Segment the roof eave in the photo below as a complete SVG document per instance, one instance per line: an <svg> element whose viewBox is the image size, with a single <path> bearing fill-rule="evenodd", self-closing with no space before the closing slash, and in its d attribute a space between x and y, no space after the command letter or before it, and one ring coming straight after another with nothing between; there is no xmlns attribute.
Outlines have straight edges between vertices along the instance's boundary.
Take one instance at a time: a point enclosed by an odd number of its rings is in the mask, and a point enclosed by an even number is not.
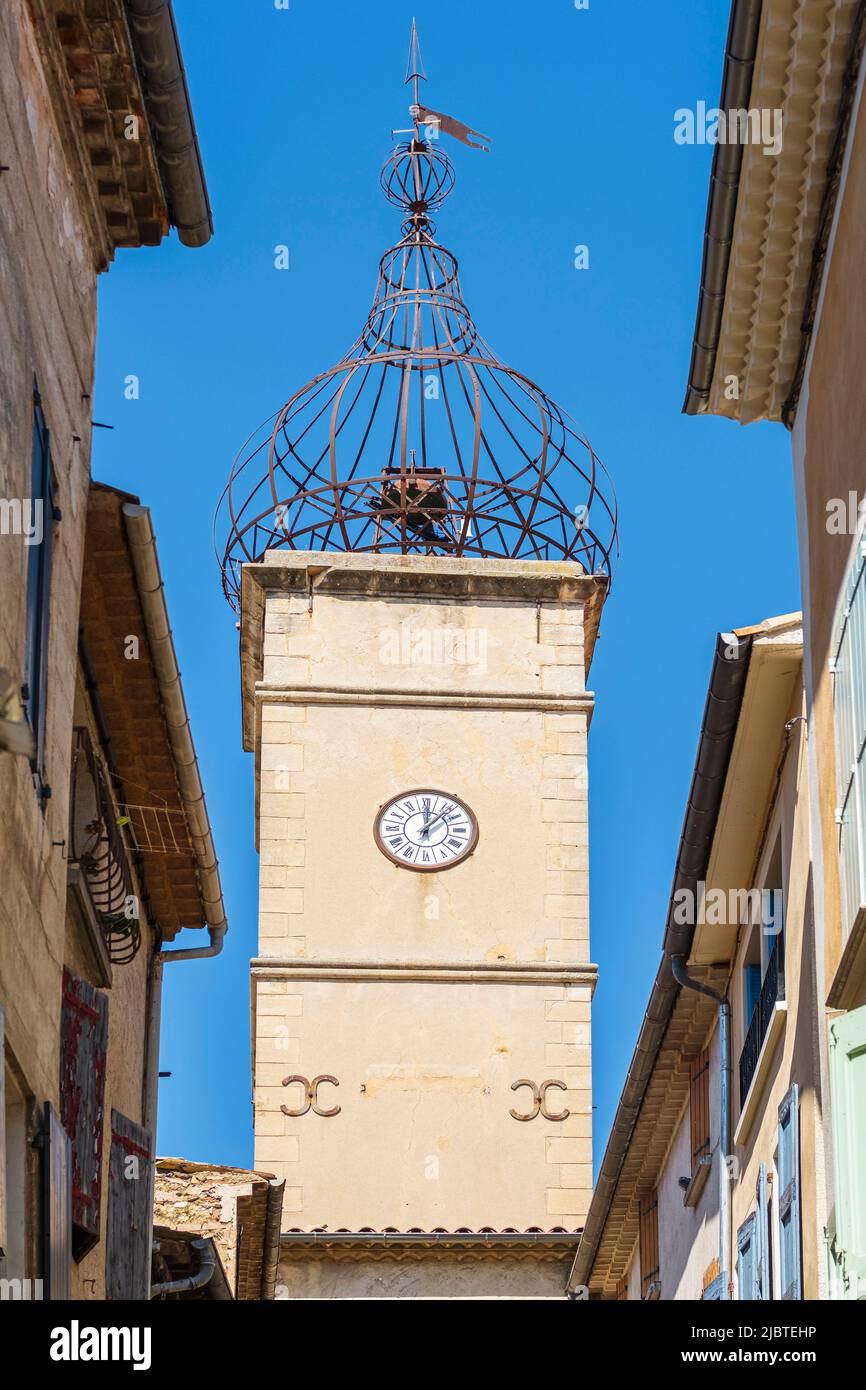
<svg viewBox="0 0 866 1390"><path fill-rule="evenodd" d="M213 220L180 46L170 0L124 0L128 27L139 74L146 112L153 134L159 170L172 223L183 245L201 248L213 235Z"/></svg>
<svg viewBox="0 0 866 1390"><path fill-rule="evenodd" d="M715 145L706 216L700 288L684 413L694 415L706 413L714 373L720 334L732 239L737 207L743 148L738 142ZM748 108L763 5L763 0L733 0L729 24L719 107L724 110Z"/></svg>

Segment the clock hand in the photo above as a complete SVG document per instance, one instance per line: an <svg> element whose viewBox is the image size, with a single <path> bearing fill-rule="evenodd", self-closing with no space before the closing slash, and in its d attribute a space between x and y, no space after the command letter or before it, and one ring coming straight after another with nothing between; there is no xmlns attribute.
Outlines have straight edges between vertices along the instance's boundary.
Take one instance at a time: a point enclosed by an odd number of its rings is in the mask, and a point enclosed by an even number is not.
<svg viewBox="0 0 866 1390"><path fill-rule="evenodd" d="M441 819L446 815L449 808L447 808L436 815L436 817L427 825L426 830L428 836L433 827Z"/></svg>

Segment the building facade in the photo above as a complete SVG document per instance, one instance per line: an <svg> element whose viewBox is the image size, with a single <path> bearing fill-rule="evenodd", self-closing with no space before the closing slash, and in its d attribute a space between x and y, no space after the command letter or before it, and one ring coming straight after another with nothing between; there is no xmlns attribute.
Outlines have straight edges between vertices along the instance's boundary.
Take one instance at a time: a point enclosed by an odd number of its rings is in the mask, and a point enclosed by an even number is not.
<svg viewBox="0 0 866 1390"><path fill-rule="evenodd" d="M866 1091L861 1060L866 1039L866 837L862 808L864 711L861 691L866 654L863 637L866 462L861 442L866 400L859 366L864 338L861 241L866 183L866 109L863 102L865 28L863 10L851 0L797 5L786 0L767 0L762 7L734 3L724 83L725 105L778 112L784 136L778 156L770 159L758 145L718 147L710 196L701 293L686 408L691 414L714 413L745 423L759 419L781 421L791 432L802 584L804 661L815 927L815 968L822 1081L826 1102L815 1145L827 1247L819 1278L822 1297L866 1297L866 1185L858 1155L866 1137Z"/></svg>
<svg viewBox="0 0 866 1390"><path fill-rule="evenodd" d="M174 1158L159 1158L156 1164L152 1298L174 1301L268 1301L285 1294L277 1285L282 1201L285 1183L268 1174Z"/></svg>
<svg viewBox="0 0 866 1390"><path fill-rule="evenodd" d="M90 483L90 459L97 279L119 248L158 244L174 224L188 245L201 245L210 236L210 218L170 7L154 16L152 6L110 0L102 6L12 0L0 14L0 117L5 164L0 212L0 401L0 585L4 598L0 620L0 793L6 812L0 832L0 1087L0 1276L5 1297L147 1297L162 945L184 926L211 926L217 943L225 927L218 873L171 641L149 513L133 497Z"/></svg>
<svg viewBox="0 0 866 1390"><path fill-rule="evenodd" d="M821 1072L815 970L815 914L800 616L793 615L719 637L671 897L661 963L600 1173L572 1276L594 1299L817 1299L824 1257L822 1171L814 1159L826 1101ZM729 1067L727 1111L723 1122L723 1058ZM729 1014L726 1038L719 1025L722 999Z"/></svg>

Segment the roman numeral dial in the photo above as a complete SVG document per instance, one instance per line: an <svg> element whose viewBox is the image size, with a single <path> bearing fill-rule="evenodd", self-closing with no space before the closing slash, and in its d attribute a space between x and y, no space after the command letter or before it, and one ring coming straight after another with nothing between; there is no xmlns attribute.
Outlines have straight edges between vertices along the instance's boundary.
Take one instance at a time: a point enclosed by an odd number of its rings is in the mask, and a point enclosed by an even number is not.
<svg viewBox="0 0 866 1390"><path fill-rule="evenodd" d="M377 811L374 823L374 838L381 852L399 867L422 872L434 872L453 867L468 857L475 849L478 838L478 824L475 815L465 803L454 795L430 789L407 791L388 801Z"/></svg>

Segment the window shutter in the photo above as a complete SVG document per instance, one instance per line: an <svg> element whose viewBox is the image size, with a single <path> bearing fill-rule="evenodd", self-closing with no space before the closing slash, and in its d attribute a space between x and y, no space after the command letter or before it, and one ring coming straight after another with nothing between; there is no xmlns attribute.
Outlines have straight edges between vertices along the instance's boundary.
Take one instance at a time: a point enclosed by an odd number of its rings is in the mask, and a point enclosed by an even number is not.
<svg viewBox="0 0 866 1390"><path fill-rule="evenodd" d="M862 677L866 655L866 548L861 537L854 563L847 578L842 614L836 635L836 645L832 668L832 682L837 770L840 871L843 905L843 939L847 939L866 900L866 744L866 689Z"/></svg>
<svg viewBox="0 0 866 1390"><path fill-rule="evenodd" d="M756 1215L754 1299L768 1301L770 1297L770 1260L768 1214L768 1185L766 1165L761 1163L757 1180L756 1193L757 1210Z"/></svg>
<svg viewBox="0 0 866 1390"><path fill-rule="evenodd" d="M148 1300L150 1279L150 1217L152 1166L150 1137L148 1132L113 1109L111 1115L111 1143L109 1167L109 1194L106 1260L106 1297L110 1300Z"/></svg>
<svg viewBox="0 0 866 1390"><path fill-rule="evenodd" d="M846 1298L866 1298L866 1194L863 1177L863 1150L866 1133L866 1007L861 1007L835 1020L830 1026L830 1050L836 1203L836 1227L835 1244L842 1266Z"/></svg>
<svg viewBox="0 0 866 1390"><path fill-rule="evenodd" d="M72 1155L70 1138L50 1102L46 1102L43 1135L43 1297L55 1301L68 1301L71 1296L72 1236Z"/></svg>
<svg viewBox="0 0 866 1390"><path fill-rule="evenodd" d="M704 1049L701 1054L690 1064L690 1126L691 1148L691 1172L693 1177L699 1166L701 1158L710 1153L711 1141L710 1132L709 1093L710 1062L708 1049Z"/></svg>
<svg viewBox="0 0 866 1390"><path fill-rule="evenodd" d="M0 1004L0 1257L5 1256L8 1236L6 1161L6 1137L5 1128L6 1108L5 1085L5 1047L4 1014L3 1006Z"/></svg>
<svg viewBox="0 0 866 1390"><path fill-rule="evenodd" d="M799 1108L798 1086L794 1084L781 1103L779 1109L778 1150L777 1164L779 1179L779 1193L778 1208L781 1297L786 1300L802 1300L801 1251Z"/></svg>
<svg viewBox="0 0 866 1390"><path fill-rule="evenodd" d="M75 1258L79 1259L99 1240L101 1203L105 1073L108 1036L108 1001L106 996L65 967L63 974L63 1003L61 1021L60 1094L62 1122L72 1144L72 1214Z"/></svg>
<svg viewBox="0 0 866 1390"><path fill-rule="evenodd" d="M756 1288L756 1264L755 1237L756 1217L752 1213L740 1227L737 1234L737 1284L739 1301L753 1300L757 1297Z"/></svg>
<svg viewBox="0 0 866 1390"><path fill-rule="evenodd" d="M658 1215L658 1195L656 1191L640 1197L640 1243L641 1297L645 1300L658 1299L660 1282L660 1269Z"/></svg>

